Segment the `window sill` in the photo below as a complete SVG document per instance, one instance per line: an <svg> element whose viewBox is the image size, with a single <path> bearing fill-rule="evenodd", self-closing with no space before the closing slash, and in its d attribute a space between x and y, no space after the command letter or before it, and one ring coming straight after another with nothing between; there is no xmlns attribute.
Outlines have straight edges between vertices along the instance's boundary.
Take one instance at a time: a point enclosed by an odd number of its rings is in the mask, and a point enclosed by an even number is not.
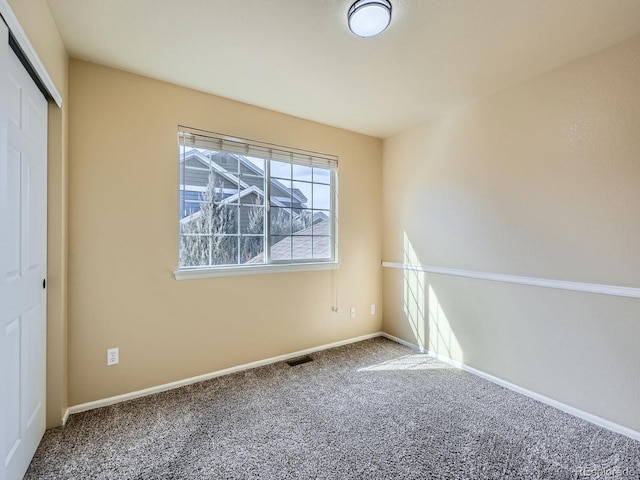
<svg viewBox="0 0 640 480"><path fill-rule="evenodd" d="M278 264L247 266L246 265L230 267L188 268L174 271L174 276L176 280L185 280L203 278L207 278L226 277L248 275L297 272L302 271L331 270L340 268L340 262L317 262L313 263L296 263Z"/></svg>

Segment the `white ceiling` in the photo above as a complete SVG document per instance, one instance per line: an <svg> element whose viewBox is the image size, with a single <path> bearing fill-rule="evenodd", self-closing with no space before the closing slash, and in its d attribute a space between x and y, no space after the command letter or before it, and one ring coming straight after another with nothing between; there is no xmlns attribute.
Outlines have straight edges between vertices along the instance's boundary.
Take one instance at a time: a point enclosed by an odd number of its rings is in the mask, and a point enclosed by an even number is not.
<svg viewBox="0 0 640 480"><path fill-rule="evenodd" d="M543 72L623 40L640 32L640 0L393 0L393 22L381 35L363 40L349 32L345 17L352 0L48 0L69 54L76 57L327 124L383 138L440 115L444 110L494 93Z"/></svg>

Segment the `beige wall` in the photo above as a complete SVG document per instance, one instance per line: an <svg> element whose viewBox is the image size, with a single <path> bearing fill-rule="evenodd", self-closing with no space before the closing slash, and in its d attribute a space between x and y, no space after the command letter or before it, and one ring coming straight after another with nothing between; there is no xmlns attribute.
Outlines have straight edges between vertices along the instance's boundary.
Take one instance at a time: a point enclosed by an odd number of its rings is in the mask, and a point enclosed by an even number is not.
<svg viewBox="0 0 640 480"><path fill-rule="evenodd" d="M68 120L67 113L68 57L48 6L46 0L32 0L26 1L8 0L11 7L57 88L63 100L63 105L60 109L53 102L49 102L48 129L48 254L47 369L47 424L49 428L60 425L68 405L67 400L67 134Z"/></svg>
<svg viewBox="0 0 640 480"><path fill-rule="evenodd" d="M303 120L74 59L70 64L69 219L69 403L75 405L381 330L381 315L369 316L369 304L381 304L381 140ZM339 270L176 281L173 276L177 261L178 175L176 133L178 124L339 155L340 256L343 264ZM120 365L106 367L106 349L120 347ZM330 312L336 290L340 313ZM349 319L349 306L357 307L357 319Z"/></svg>
<svg viewBox="0 0 640 480"><path fill-rule="evenodd" d="M381 304L379 210L384 210L384 260L503 273L638 287L640 220L634 209L640 199L639 128L640 94L636 87L640 66L640 39L635 39L532 80L384 141L384 167L378 140L79 61L71 61L69 102L67 85L68 59L45 0L8 0L66 103L49 109L49 202L47 426L59 426L65 407L379 330L381 316L368 316L369 303ZM640 301L635 300L384 269L384 330L436 350L499 377L640 431L639 386ZM178 123L340 155L341 270L334 272L313 272L175 282L174 278L177 211L175 129ZM70 179L70 277L69 366L67 362L67 175ZM121 365L107 369L104 350L114 345L121 348ZM71 117L71 164L67 170L67 125ZM347 312L351 305L358 307L358 318L350 321ZM336 315L329 311L336 294L341 311ZM383 176L383 206L378 195Z"/></svg>
<svg viewBox="0 0 640 480"><path fill-rule="evenodd" d="M383 194L384 223L383 260L581 282L640 287L640 216L637 209L640 204L640 36L629 41L452 112L441 118L384 141ZM384 331L455 358L473 367L606 419L640 431L640 348L640 300L548 289L437 275L413 273L384 268Z"/></svg>

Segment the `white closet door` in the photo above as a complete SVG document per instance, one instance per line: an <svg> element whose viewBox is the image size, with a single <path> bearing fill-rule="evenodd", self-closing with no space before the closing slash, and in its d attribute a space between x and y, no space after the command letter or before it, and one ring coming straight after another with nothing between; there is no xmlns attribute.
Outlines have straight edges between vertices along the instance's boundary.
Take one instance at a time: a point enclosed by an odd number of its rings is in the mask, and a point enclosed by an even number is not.
<svg viewBox="0 0 640 480"><path fill-rule="evenodd" d="M2 437L1 444L0 480L12 480L22 478L45 431L46 343L46 254L47 212L46 203L47 171L47 102L9 46L6 26L0 20L0 134L0 366L2 377L0 429Z"/></svg>

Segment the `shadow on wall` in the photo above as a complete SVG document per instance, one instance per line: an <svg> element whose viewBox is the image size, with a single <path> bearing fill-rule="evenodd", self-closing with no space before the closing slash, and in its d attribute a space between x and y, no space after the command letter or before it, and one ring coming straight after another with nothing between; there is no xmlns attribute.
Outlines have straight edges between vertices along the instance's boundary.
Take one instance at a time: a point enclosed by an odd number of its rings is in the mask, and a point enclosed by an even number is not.
<svg viewBox="0 0 640 480"><path fill-rule="evenodd" d="M440 303L432 284L428 282L426 273L417 269L406 268L406 266L419 267L421 263L405 231L404 234L404 254L403 263L405 267L403 277L403 311L415 338L415 343L419 346L421 351L429 351L452 359L464 363L464 353L458 341L445 312Z"/></svg>

